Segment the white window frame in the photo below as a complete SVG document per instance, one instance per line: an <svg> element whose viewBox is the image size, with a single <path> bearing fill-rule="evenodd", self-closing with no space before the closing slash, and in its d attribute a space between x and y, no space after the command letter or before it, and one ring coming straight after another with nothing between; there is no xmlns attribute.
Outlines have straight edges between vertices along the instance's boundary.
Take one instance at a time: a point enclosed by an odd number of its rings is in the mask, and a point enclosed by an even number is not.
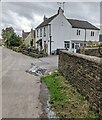
<svg viewBox="0 0 102 120"><path fill-rule="evenodd" d="M40 37L42 37L42 28L40 28Z"/></svg>
<svg viewBox="0 0 102 120"><path fill-rule="evenodd" d="M75 43L75 49L80 48L80 43Z"/></svg>
<svg viewBox="0 0 102 120"><path fill-rule="evenodd" d="M44 37L46 37L46 28L44 26Z"/></svg>
<svg viewBox="0 0 102 120"><path fill-rule="evenodd" d="M64 47L65 49L69 49L70 47L70 41L64 41Z"/></svg>
<svg viewBox="0 0 102 120"><path fill-rule="evenodd" d="M93 31L91 31L91 36L95 36L95 32Z"/></svg>
<svg viewBox="0 0 102 120"><path fill-rule="evenodd" d="M77 30L77 35L80 35L81 31L82 30Z"/></svg>

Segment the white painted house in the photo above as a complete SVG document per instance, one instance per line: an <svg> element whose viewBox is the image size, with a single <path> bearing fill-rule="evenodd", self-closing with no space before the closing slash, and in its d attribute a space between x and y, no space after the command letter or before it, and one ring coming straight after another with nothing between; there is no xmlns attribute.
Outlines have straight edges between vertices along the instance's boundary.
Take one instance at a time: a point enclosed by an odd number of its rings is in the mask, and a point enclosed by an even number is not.
<svg viewBox="0 0 102 120"><path fill-rule="evenodd" d="M46 18L44 15L44 21L35 29L36 35L36 39L37 47L41 48L39 49L44 49L50 54L58 49L68 49L70 51L76 52L76 49L81 46L82 46L88 41L99 41L99 29L93 25L86 21L77 20L71 19L67 19L64 15L64 11L59 7L58 13L53 16L49 18Z"/></svg>

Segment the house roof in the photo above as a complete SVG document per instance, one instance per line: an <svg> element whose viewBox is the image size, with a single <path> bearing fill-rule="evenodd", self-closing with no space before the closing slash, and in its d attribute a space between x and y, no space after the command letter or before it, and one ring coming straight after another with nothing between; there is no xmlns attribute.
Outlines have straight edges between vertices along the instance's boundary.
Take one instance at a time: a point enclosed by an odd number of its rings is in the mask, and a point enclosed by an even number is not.
<svg viewBox="0 0 102 120"><path fill-rule="evenodd" d="M26 39L27 37L30 33L31 32L23 32L22 36L23 34L23 39Z"/></svg>
<svg viewBox="0 0 102 120"><path fill-rule="evenodd" d="M44 21L38 26L37 25L36 29L39 28L40 28L49 24L58 14L56 14L54 15L49 18L48 18Z"/></svg>
<svg viewBox="0 0 102 120"><path fill-rule="evenodd" d="M86 21L79 20L73 19L67 19L68 21L72 26L74 28L88 29L99 30L101 30L90 23ZM46 18L40 25L36 27L36 29L39 28L46 26L56 17L59 13L60 8L59 7L58 13L54 15L49 18Z"/></svg>
<svg viewBox="0 0 102 120"><path fill-rule="evenodd" d="M88 29L99 30L101 30L90 23L86 21L79 20L71 19L67 19L68 21L72 26L74 28Z"/></svg>

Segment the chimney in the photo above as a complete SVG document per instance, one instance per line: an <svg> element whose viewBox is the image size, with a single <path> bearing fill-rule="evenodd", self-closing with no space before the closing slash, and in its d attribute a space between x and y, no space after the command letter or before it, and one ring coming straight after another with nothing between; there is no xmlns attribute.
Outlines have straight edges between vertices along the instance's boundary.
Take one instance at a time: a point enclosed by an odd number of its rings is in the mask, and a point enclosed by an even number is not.
<svg viewBox="0 0 102 120"><path fill-rule="evenodd" d="M22 30L22 37L24 41L24 30Z"/></svg>
<svg viewBox="0 0 102 120"><path fill-rule="evenodd" d="M59 7L58 12L58 14L62 13L63 15L64 12L65 11L60 8L62 7Z"/></svg>
<svg viewBox="0 0 102 120"><path fill-rule="evenodd" d="M31 30L31 38L34 39L34 31L32 27Z"/></svg>
<svg viewBox="0 0 102 120"><path fill-rule="evenodd" d="M22 30L22 33L24 33L24 30Z"/></svg>
<svg viewBox="0 0 102 120"><path fill-rule="evenodd" d="M46 18L45 14L43 20L46 21L47 20L47 16Z"/></svg>
<svg viewBox="0 0 102 120"><path fill-rule="evenodd" d="M33 28L31 28L31 32L33 32Z"/></svg>

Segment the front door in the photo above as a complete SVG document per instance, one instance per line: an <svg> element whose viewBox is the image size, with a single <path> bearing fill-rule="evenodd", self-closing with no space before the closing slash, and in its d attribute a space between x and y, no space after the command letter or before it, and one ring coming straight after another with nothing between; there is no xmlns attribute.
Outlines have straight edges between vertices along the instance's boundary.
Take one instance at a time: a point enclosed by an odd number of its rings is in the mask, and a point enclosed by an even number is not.
<svg viewBox="0 0 102 120"><path fill-rule="evenodd" d="M64 48L68 50L69 50L70 46L70 41L64 41Z"/></svg>
<svg viewBox="0 0 102 120"><path fill-rule="evenodd" d="M76 53L76 52L80 47L80 43L76 43L72 42L72 44L71 51Z"/></svg>
<svg viewBox="0 0 102 120"><path fill-rule="evenodd" d="M40 47L41 50L42 48L42 38L39 43Z"/></svg>

